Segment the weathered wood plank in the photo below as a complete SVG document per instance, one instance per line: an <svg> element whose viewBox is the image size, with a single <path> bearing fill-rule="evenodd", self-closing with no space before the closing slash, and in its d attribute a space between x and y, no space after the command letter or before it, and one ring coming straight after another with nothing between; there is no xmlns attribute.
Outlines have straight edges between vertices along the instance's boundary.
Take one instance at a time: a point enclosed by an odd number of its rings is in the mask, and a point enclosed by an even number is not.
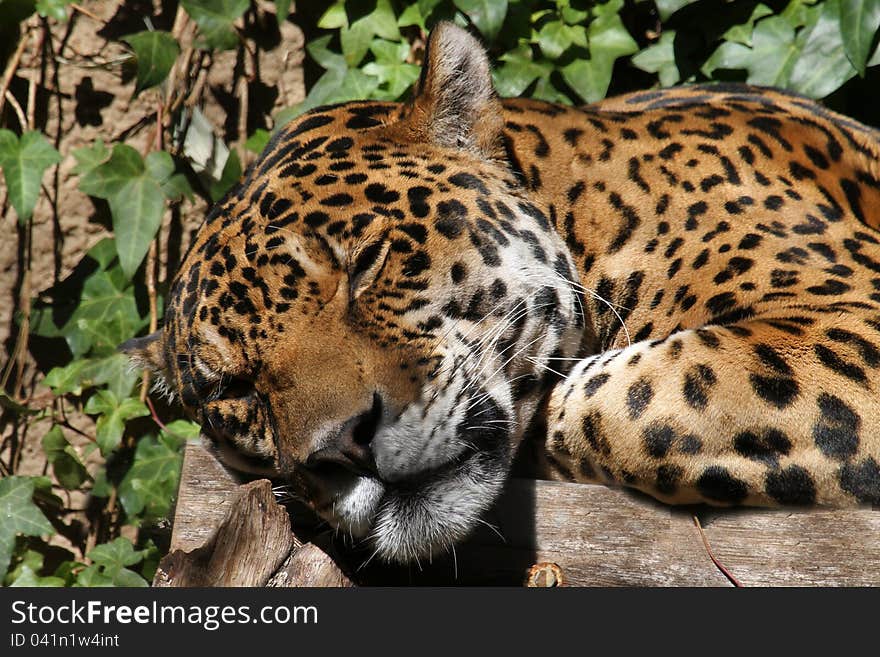
<svg viewBox="0 0 880 657"><path fill-rule="evenodd" d="M325 552L313 543L308 543L292 551L281 567L268 582L267 586L272 587L353 587L354 583L342 572Z"/></svg>
<svg viewBox="0 0 880 657"><path fill-rule="evenodd" d="M606 487L520 479L511 481L504 495L486 519L496 530L482 529L452 554L434 560L434 564L401 569L373 564L358 571L365 555L343 554L345 572L357 572L360 583L383 584L523 584L532 565L541 561L559 565L566 585L687 586L730 586L730 582L711 562L693 520L694 509L669 508L634 492ZM880 585L880 512L867 508L836 510L721 510L696 508L715 556L745 585L807 585L840 586ZM187 446L171 549L201 545L210 534L235 496L239 483L198 445ZM276 583L291 582L289 573L299 573L292 557L276 576ZM331 566L321 581L348 586L346 578ZM318 573L325 564L315 563L307 571ZM319 548L318 561L329 559Z"/></svg>
<svg viewBox="0 0 880 657"><path fill-rule="evenodd" d="M842 510L776 510L770 511L750 510L731 511L727 513L709 512L701 513L701 519L716 556L747 586L767 585L792 586L880 586L880 509L861 508Z"/></svg>
<svg viewBox="0 0 880 657"><path fill-rule="evenodd" d="M236 498L228 507L229 511L209 540L203 545L188 552L176 549L161 561L153 585L172 587L201 586L264 586L294 548L300 545L291 531L290 522L284 508L276 503L268 480L260 480L238 487Z"/></svg>
<svg viewBox="0 0 880 657"><path fill-rule="evenodd" d="M240 482L207 451L200 444L189 442L185 447L181 478L172 526L171 551L178 550L188 552L204 544L226 516L230 505L235 498Z"/></svg>

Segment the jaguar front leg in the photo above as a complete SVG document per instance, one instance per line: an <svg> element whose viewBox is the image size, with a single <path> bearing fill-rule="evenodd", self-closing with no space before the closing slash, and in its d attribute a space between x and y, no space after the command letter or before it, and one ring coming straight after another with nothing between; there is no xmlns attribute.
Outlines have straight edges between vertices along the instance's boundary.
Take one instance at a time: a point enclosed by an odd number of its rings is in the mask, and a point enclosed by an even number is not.
<svg viewBox="0 0 880 657"><path fill-rule="evenodd" d="M880 415L877 411L880 382L880 317L840 306L815 310L789 309L737 324L679 331L662 340L641 342L583 359L553 391L548 414L547 455L565 477L581 481L613 482L635 487L667 503L691 503L767 505L880 503Z"/></svg>

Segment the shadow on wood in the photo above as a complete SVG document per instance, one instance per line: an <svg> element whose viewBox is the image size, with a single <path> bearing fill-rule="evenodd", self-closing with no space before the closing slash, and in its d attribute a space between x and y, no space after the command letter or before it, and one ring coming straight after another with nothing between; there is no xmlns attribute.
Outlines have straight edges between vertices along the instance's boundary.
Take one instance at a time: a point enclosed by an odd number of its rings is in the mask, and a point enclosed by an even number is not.
<svg viewBox="0 0 880 657"><path fill-rule="evenodd" d="M440 585L541 585L608 586L731 586L730 582L710 559L693 518L698 514L706 538L718 560L745 586L853 586L880 585L880 513L869 508L794 510L683 508L667 507L636 493L607 487L514 478L486 518L487 524L452 553L415 566L394 567L367 561L371 553L344 548L328 533L316 533L313 517L303 509L286 512L274 499L268 480L242 485L198 444L187 445L172 538L172 552L161 562L156 585L330 586L423 584Z"/></svg>

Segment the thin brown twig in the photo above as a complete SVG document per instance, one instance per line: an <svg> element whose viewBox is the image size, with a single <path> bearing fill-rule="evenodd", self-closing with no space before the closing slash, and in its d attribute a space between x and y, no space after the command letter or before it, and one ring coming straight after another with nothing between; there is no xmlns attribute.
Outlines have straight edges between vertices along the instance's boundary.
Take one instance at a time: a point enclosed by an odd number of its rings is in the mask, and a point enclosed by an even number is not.
<svg viewBox="0 0 880 657"><path fill-rule="evenodd" d="M31 275L33 231L33 216L27 219L25 230L25 271L19 296L20 330L17 337L16 354L16 375L12 390L17 399L21 397L24 383L24 376L27 363L27 351L30 328L31 304ZM26 129L35 130L35 112L37 89L36 80L32 75L29 79L28 90ZM35 39L35 47L37 58L42 54L47 29L44 22L43 29L38 32Z"/></svg>
<svg viewBox="0 0 880 657"><path fill-rule="evenodd" d="M206 84L208 75L207 70L204 65L204 60L200 57L195 80L189 92L183 100L184 105L190 108L195 106L199 101L202 91ZM173 109L177 109L176 103Z"/></svg>
<svg viewBox="0 0 880 657"><path fill-rule="evenodd" d="M175 60L165 84L165 110L169 109L181 99L184 93L175 95L178 77L185 77L188 72L193 52L192 41L190 37L182 54ZM181 36L188 25L188 16L181 5L177 11L171 33L173 38L179 43L183 42Z"/></svg>
<svg viewBox="0 0 880 657"><path fill-rule="evenodd" d="M238 137L236 143L239 159L244 167L247 163L247 153L244 144L247 139L247 129L249 105L249 97L248 80L245 70L243 75L239 80L239 113L237 129L238 129Z"/></svg>
<svg viewBox="0 0 880 657"><path fill-rule="evenodd" d="M151 241L147 256L145 270L145 280L148 296L150 321L148 330L152 333L157 330L158 322L156 279L156 271L158 235ZM154 146L157 151L161 151L163 143L163 106L161 99L157 107L155 129L155 142ZM150 387L150 370L146 368L143 371L140 395L141 401L147 401ZM145 150L145 156L150 150L149 141Z"/></svg>
<svg viewBox="0 0 880 657"><path fill-rule="evenodd" d="M75 3L70 4L71 9L80 13L104 25L107 25L108 21L101 18L92 12Z"/></svg>
<svg viewBox="0 0 880 657"><path fill-rule="evenodd" d="M727 579L736 587L743 587L742 583L716 558L711 548L705 533L697 516L693 515L694 523L698 530L705 549L712 562Z"/></svg>
<svg viewBox="0 0 880 657"><path fill-rule="evenodd" d="M11 92L12 91L7 90L4 96L6 101L13 107L21 128L23 130L27 130L27 119L23 110L17 100Z"/></svg>
<svg viewBox="0 0 880 657"><path fill-rule="evenodd" d="M28 79L27 115L27 129L31 131L35 129L36 90L36 80L33 76Z"/></svg>
<svg viewBox="0 0 880 657"><path fill-rule="evenodd" d="M19 65L22 56L27 45L28 38L30 31L30 26L28 26L24 34L22 34L18 44L4 71L3 77L0 80L0 115L2 115L5 101L7 97L7 93L13 77Z"/></svg>
<svg viewBox="0 0 880 657"><path fill-rule="evenodd" d="M149 323L149 332L152 333L157 330L157 297L155 276L157 256L157 237L151 241L147 256L145 270L146 287L148 295L150 320ZM141 401L147 401L150 388L151 378L151 372L146 367L143 371L140 395Z"/></svg>
<svg viewBox="0 0 880 657"><path fill-rule="evenodd" d="M27 342L30 326L30 302L31 280L30 257L29 254L26 258L26 269L19 294L19 310L21 314L20 326L14 353L16 374L12 389L12 393L16 398L20 398L27 353ZM32 234L30 221L25 230L26 250L30 252Z"/></svg>
<svg viewBox="0 0 880 657"><path fill-rule="evenodd" d="M148 396L145 401L151 413L151 416L153 420L162 431L167 431L167 427L164 423L159 417L154 405L151 399Z"/></svg>

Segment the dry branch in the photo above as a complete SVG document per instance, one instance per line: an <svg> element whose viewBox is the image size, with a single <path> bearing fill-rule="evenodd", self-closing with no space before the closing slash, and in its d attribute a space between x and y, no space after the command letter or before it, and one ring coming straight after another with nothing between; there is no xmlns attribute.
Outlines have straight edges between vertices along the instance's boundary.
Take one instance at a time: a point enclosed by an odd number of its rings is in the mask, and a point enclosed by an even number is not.
<svg viewBox="0 0 880 657"><path fill-rule="evenodd" d="M167 587L216 586L262 586L285 587L314 586L352 586L351 582L323 550L311 543L304 544L292 533L289 517L284 507L277 503L269 480L259 480L239 487L236 498L228 507L228 511L216 531L206 543L190 551L174 550L161 561L153 585Z"/></svg>

